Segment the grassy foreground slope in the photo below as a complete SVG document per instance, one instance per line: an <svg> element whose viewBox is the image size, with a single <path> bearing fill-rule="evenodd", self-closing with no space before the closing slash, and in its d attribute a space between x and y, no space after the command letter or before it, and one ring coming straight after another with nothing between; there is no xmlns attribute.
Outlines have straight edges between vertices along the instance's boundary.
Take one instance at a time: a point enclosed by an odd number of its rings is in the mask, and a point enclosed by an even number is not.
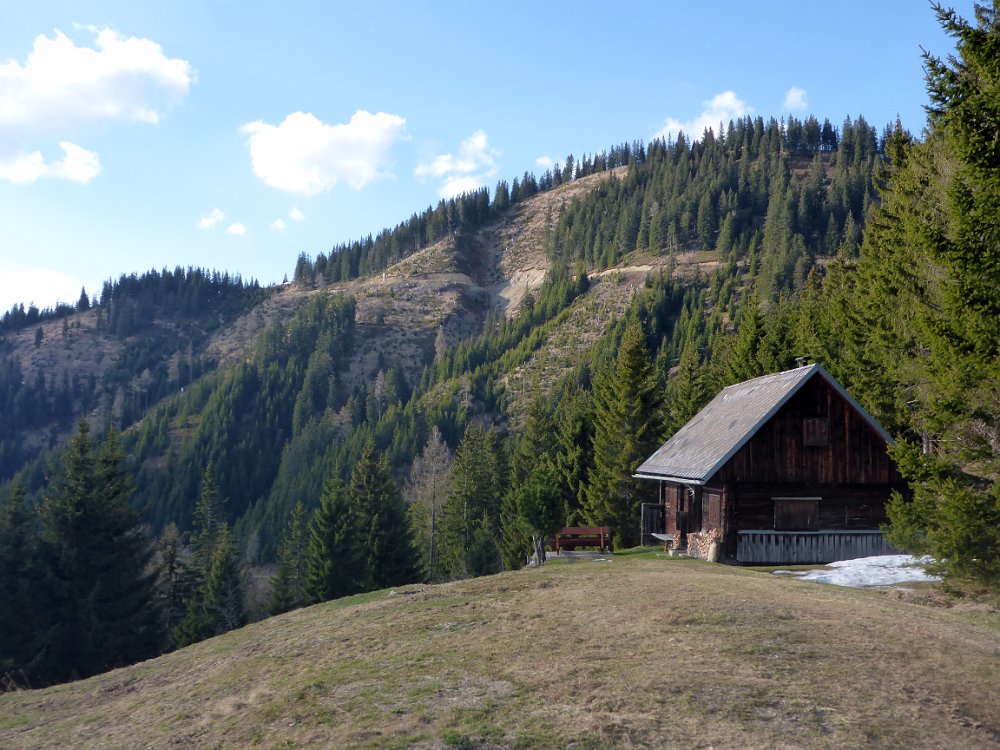
<svg viewBox="0 0 1000 750"><path fill-rule="evenodd" d="M355 597L276 617L151 661L74 684L0 696L0 748L414 747L423 748L645 747L786 748L870 747L972 748L1000 746L1000 615L985 608L932 607L880 592L841 589L699 562L617 556L612 562L581 561L437 586L414 586Z"/></svg>

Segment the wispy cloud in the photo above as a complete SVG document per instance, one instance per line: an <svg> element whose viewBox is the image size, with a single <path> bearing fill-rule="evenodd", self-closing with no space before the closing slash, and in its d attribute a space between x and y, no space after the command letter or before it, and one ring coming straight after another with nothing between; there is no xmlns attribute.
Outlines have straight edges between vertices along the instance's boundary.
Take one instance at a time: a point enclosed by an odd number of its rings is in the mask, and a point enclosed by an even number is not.
<svg viewBox="0 0 1000 750"><path fill-rule="evenodd" d="M298 208L293 206L289 212L289 218L294 221L302 221L305 219L305 215Z"/></svg>
<svg viewBox="0 0 1000 750"><path fill-rule="evenodd" d="M793 86L786 93L783 105L783 111L791 112L796 111L803 111L807 109L808 105L805 90L801 88Z"/></svg>
<svg viewBox="0 0 1000 750"><path fill-rule="evenodd" d="M487 134L482 130L478 130L459 144L457 156L450 153L438 155L417 167L415 173L418 178L440 178L442 183L438 191L441 198L448 198L473 191L485 185L498 174L499 168L495 160L499 153L490 147Z"/></svg>
<svg viewBox="0 0 1000 750"><path fill-rule="evenodd" d="M227 234L238 236L245 236L248 232L247 227L241 223L237 222L229 225L225 230Z"/></svg>
<svg viewBox="0 0 1000 750"><path fill-rule="evenodd" d="M271 223L269 227L272 231L279 232L283 232L286 228L286 222L282 218L278 218Z"/></svg>
<svg viewBox="0 0 1000 750"><path fill-rule="evenodd" d="M555 162L549 155L543 155L536 158L535 161L536 165L544 169L549 169Z"/></svg>
<svg viewBox="0 0 1000 750"><path fill-rule="evenodd" d="M31 184L44 177L49 177L63 179L81 184L86 184L93 180L101 171L101 164L97 154L68 141L62 141L59 145L63 152L63 158L55 161L46 162L41 152L19 153L7 159L0 158L0 180L5 180L15 185Z"/></svg>
<svg viewBox="0 0 1000 750"><path fill-rule="evenodd" d="M220 209L216 207L211 212L199 218L198 227L204 230L208 230L213 228L224 220L224 214Z"/></svg>
<svg viewBox="0 0 1000 750"><path fill-rule="evenodd" d="M256 120L243 126L240 131L249 135L248 145L254 170L257 176L270 186L291 192L311 195L330 190L340 182L346 182L353 190L359 190L381 175L387 173L390 147L405 134L405 119L396 115L381 112L374 114L358 109L347 124L327 125L310 113L297 112L289 114L278 126Z"/></svg>
<svg viewBox="0 0 1000 750"><path fill-rule="evenodd" d="M653 137L676 139L678 133L683 132L689 140L700 140L706 129L711 129L717 134L720 122L724 128L729 121L753 113L753 109L740 99L734 91L728 90L715 95L712 99L703 102L703 110L699 115L689 121L681 121L673 117L666 118L661 128Z"/></svg>

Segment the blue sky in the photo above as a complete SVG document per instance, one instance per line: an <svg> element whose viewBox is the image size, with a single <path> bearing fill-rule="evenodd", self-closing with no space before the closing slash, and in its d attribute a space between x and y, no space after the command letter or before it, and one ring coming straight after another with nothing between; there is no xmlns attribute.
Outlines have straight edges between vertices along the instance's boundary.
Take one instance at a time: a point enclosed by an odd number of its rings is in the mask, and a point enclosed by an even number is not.
<svg viewBox="0 0 1000 750"><path fill-rule="evenodd" d="M805 2L554 2L320 2L312 3L214 2L14 2L0 1L0 311L31 300L41 307L75 301L83 284L93 294L106 278L156 268L195 265L229 271L265 283L280 282L303 250L310 255L391 226L454 192L545 169L547 162L682 128L699 136L704 126L744 114L829 117L835 125L860 113L879 129L898 115L914 133L924 125L925 92L919 48L946 56L954 47L922 0ZM968 18L973 5L967 0L950 4Z"/></svg>

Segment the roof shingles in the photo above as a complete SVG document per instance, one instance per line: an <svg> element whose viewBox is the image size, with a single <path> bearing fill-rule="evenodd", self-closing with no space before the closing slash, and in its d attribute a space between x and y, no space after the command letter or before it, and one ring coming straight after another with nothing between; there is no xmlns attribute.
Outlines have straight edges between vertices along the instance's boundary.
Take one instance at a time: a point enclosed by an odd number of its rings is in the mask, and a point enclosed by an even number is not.
<svg viewBox="0 0 1000 750"><path fill-rule="evenodd" d="M889 443L892 439L863 408L859 406L821 366L815 364L756 378L725 388L705 407L636 470L636 477L671 479L699 484L709 479L813 376L819 373L844 396Z"/></svg>

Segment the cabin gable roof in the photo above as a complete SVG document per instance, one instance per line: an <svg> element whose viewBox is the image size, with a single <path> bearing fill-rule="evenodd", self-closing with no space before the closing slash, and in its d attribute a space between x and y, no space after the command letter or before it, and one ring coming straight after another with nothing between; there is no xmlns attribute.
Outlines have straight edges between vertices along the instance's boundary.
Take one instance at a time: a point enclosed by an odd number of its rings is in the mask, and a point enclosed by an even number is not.
<svg viewBox="0 0 1000 750"><path fill-rule="evenodd" d="M767 375L729 386L722 391L636 470L636 478L670 480L687 484L704 484L728 461L813 377L822 377L869 425L887 444L894 444L891 437L818 363L786 371Z"/></svg>

